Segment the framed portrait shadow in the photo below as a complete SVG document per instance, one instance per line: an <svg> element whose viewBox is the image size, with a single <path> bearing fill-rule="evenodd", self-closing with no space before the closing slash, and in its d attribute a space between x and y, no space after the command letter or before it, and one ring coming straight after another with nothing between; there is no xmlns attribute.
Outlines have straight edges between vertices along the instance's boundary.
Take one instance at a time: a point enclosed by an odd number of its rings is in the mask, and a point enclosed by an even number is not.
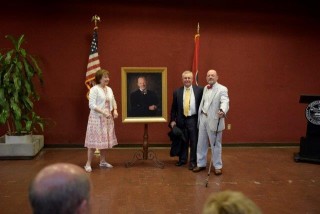
<svg viewBox="0 0 320 214"><path fill-rule="evenodd" d="M167 67L121 67L121 79L122 101L122 122L127 123L139 123L162 122L167 122Z"/></svg>

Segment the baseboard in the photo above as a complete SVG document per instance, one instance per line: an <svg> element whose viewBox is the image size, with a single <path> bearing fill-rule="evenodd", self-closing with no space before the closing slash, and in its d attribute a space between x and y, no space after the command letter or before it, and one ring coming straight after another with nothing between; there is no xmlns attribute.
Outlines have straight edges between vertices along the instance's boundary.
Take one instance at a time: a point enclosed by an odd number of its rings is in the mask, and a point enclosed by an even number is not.
<svg viewBox="0 0 320 214"><path fill-rule="evenodd" d="M261 143L257 142L255 143L225 143L224 142L223 147L295 147L299 146L299 142L283 142L285 143L279 142L265 142ZM50 144L48 145L44 145L44 148L85 148L83 144ZM120 144L114 147L115 148L137 148L142 147L142 144ZM159 143L161 144L149 144L148 147L169 147L172 145L168 144L163 144Z"/></svg>

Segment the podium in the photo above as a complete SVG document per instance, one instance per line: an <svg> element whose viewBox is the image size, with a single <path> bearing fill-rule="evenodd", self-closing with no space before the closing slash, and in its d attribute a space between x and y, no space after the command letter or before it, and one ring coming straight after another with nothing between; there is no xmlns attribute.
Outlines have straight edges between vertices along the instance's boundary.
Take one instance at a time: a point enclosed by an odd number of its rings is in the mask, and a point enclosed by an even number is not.
<svg viewBox="0 0 320 214"><path fill-rule="evenodd" d="M294 153L294 160L297 162L301 161L314 162L320 163L320 95L301 95L300 98L299 103L304 103L308 105L305 110L305 114L307 121L307 125L306 136L300 138L300 149L299 153Z"/></svg>

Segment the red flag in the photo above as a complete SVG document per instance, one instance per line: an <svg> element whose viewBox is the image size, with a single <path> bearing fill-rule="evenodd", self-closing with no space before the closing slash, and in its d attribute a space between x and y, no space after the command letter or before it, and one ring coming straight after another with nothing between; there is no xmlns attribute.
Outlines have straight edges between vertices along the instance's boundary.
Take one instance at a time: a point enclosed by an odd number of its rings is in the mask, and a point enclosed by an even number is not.
<svg viewBox="0 0 320 214"><path fill-rule="evenodd" d="M194 40L195 44L194 49L194 56L193 61L192 72L195 73L195 77L196 85L198 85L198 74L199 52L200 36L199 31L195 36ZM199 30L199 25L198 28Z"/></svg>
<svg viewBox="0 0 320 214"><path fill-rule="evenodd" d="M93 38L90 49L90 53L88 62L86 76L85 84L87 87L89 91L90 89L91 87L95 85L95 84L94 80L96 71L98 71L100 68L100 64L98 52L98 35L97 30L95 27L93 34ZM87 98L88 96L88 95L89 92L87 94Z"/></svg>

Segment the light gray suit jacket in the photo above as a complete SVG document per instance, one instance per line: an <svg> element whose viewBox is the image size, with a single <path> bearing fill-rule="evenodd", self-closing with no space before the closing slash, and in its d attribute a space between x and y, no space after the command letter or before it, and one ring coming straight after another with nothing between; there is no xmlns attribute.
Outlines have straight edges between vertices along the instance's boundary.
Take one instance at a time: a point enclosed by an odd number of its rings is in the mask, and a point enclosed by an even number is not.
<svg viewBox="0 0 320 214"><path fill-rule="evenodd" d="M226 115L229 109L229 104L228 89L224 86L217 82L213 85L212 89L207 89L205 85L203 92L203 96L199 107L199 111L198 126L200 123L200 117L205 95L207 91L208 90L213 90L213 92L211 95L210 102L211 102L208 109L207 116L209 120L209 127L211 131L216 131L219 118L218 112L220 108L225 114ZM225 119L221 117L218 129L218 131L221 131L225 129Z"/></svg>

